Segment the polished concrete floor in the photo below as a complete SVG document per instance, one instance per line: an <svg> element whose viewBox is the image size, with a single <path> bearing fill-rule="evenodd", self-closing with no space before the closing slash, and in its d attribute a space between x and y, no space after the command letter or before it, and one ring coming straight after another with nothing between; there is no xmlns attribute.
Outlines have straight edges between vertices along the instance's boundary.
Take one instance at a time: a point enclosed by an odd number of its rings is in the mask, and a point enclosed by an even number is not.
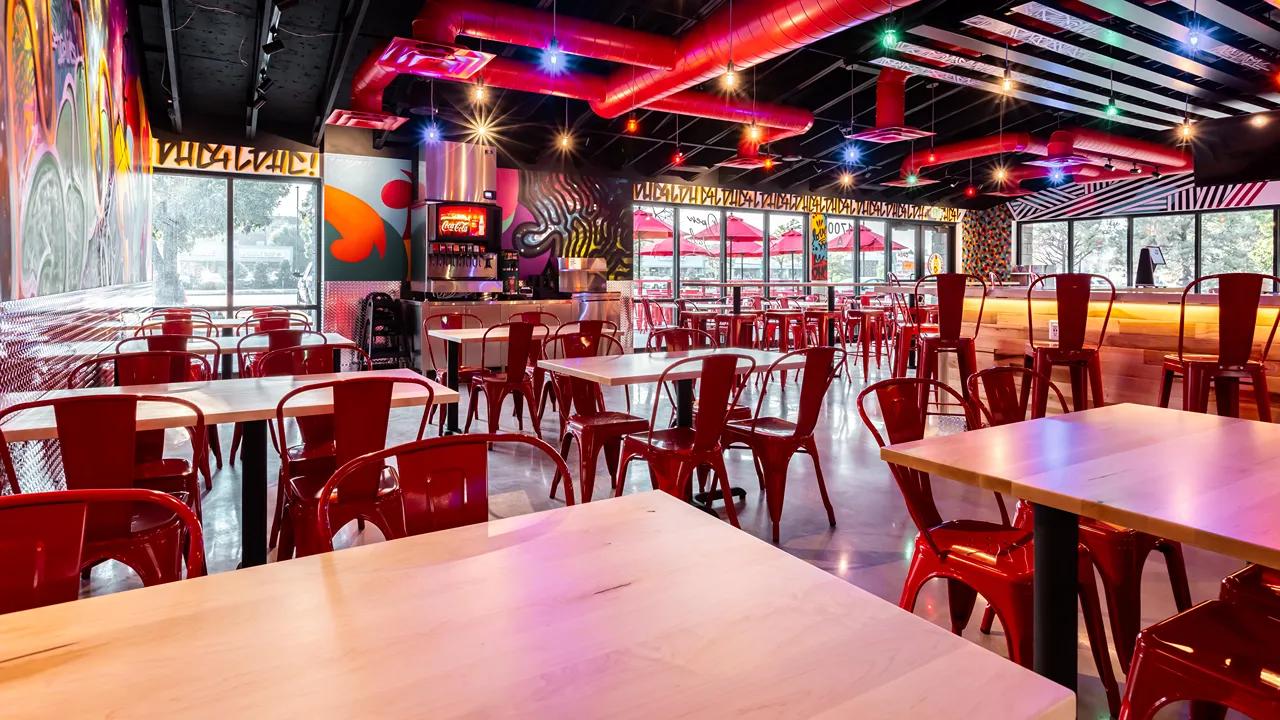
<svg viewBox="0 0 1280 720"><path fill-rule="evenodd" d="M856 396L865 384L858 374L852 380L838 379L828 393L818 431L820 458L837 519L836 527L829 527L816 487L810 459L799 455L792 462L782 523L780 548L895 604L899 599L916 532L886 465L879 458L875 442L857 417ZM501 518L561 506L562 502L548 498L553 467L528 446L500 446L491 452L491 516ZM223 467L214 477L214 489L203 499L206 540L211 573L232 571L239 559L239 465ZM748 490L747 499L736 506L743 530L767 541L770 525L747 451L730 451L726 460L732 481ZM939 479L933 485L943 517L999 520L992 494ZM1241 566L1237 561L1189 547L1185 549L1194 601L1215 597L1220 579ZM1143 578L1144 623L1152 623L1175 612L1162 556L1153 553ZM1106 701L1082 629L1080 637L1080 718L1106 718ZM97 568L82 589L86 596L137 587L133 573L111 563ZM935 581L926 587L914 612L940 625L949 626L944 584ZM784 406L794 418L799 386L793 380L784 390L772 382L766 398L766 414L778 414ZM393 416L391 442L410 440L418 427L420 410L396 410ZM989 637L977 631L981 604L963 637L1005 655L1005 641L998 625ZM354 523L340 532L335 545L342 547L381 540L376 529L357 534ZM647 416L654 393L651 385L632 388L633 413ZM626 492L648 491L650 485L644 465L635 463L626 481ZM601 461L594 495L597 500L609 496L609 479ZM541 427L553 445L556 421L550 410ZM608 390L609 408L624 409L620 390ZM1186 707L1173 706L1161 713L1160 718L1186 717ZM504 430L516 430L508 405L501 422ZM274 481L277 464L273 454L269 469L274 504ZM956 423L944 420L937 432L957 431ZM229 448L231 427L222 427L223 449ZM576 473L576 446L566 461ZM870 380L881 379L873 366ZM757 391L750 386L745 397Z"/></svg>

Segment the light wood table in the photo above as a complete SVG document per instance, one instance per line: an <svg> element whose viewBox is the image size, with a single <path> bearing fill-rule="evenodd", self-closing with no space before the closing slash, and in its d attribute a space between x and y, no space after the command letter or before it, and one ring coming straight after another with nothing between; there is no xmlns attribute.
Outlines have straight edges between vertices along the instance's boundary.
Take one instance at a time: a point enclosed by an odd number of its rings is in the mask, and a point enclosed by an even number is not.
<svg viewBox="0 0 1280 720"><path fill-rule="evenodd" d="M1280 489L1275 469L1280 463L1280 425L1141 405L1123 404L886 447L880 453L885 461L1035 502L1035 669L1068 687L1075 687L1077 650L1076 569L1078 515L1085 516L1193 545L1250 562L1280 567Z"/></svg>
<svg viewBox="0 0 1280 720"><path fill-rule="evenodd" d="M211 355L218 354L221 358L223 378L228 379L234 376L233 367L240 341L247 336L209 336L208 339L218 346L216 353L212 347L202 342L194 344L191 348L192 353ZM358 347L354 341L339 333L328 332L322 333L324 340L309 332L304 334L302 346L327 345L334 345L334 368L339 367L339 359L340 349ZM258 334L251 342L245 344L244 349L265 349L267 345L266 334ZM136 343L131 343L132 347L126 347L126 351L136 351L145 350L145 342L139 339Z"/></svg>
<svg viewBox="0 0 1280 720"><path fill-rule="evenodd" d="M6 719L61 717L200 718L273 717L568 718L979 718L1067 720L1075 718L1075 699L1064 689L947 631L655 491L226 573L0 616L0 706Z"/></svg>
<svg viewBox="0 0 1280 720"><path fill-rule="evenodd" d="M460 368L461 345L484 342L487 334L489 342L505 342L509 335L508 327L496 327L491 329L487 328L434 329L428 331L428 338L434 338L444 341L446 346L447 374L446 380L448 387L455 391L459 390L458 379ZM459 409L456 403L448 407L446 413L446 434L461 434L458 415ZM542 338L547 336L549 330L544 326L534 326L534 338Z"/></svg>
<svg viewBox="0 0 1280 720"><path fill-rule="evenodd" d="M108 394L145 394L171 396L192 402L204 412L206 425L243 422L241 517L242 565L249 566L266 563L267 552L267 425L276 415L276 408L283 396L295 388L336 379L376 376L422 378L411 369L257 378L51 391L47 393L26 393L9 396L14 404L39 398L74 397ZM0 426L8 442L56 439L57 427L51 410L45 408L18 413ZM137 429L146 430L190 427L195 417L184 408L166 403L144 403L139 405ZM285 416L294 417L333 413L332 392L318 391L290 400ZM423 406L428 394L418 386L404 384L394 387L391 407ZM434 404L457 403L458 393L433 382Z"/></svg>

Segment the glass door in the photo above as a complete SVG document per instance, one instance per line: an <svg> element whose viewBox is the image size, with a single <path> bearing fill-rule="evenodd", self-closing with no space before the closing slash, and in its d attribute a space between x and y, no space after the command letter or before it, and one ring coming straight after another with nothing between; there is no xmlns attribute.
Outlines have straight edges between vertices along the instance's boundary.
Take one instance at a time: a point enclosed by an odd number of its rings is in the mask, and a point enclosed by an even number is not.
<svg viewBox="0 0 1280 720"><path fill-rule="evenodd" d="M896 224L890 226L890 243L888 249L888 267L901 283L912 282L921 276L918 259L919 255L920 229L918 225Z"/></svg>
<svg viewBox="0 0 1280 720"><path fill-rule="evenodd" d="M921 275L945 273L956 271L949 250L951 243L951 229L945 226L933 225L926 225L921 227L923 231L922 250L922 262Z"/></svg>

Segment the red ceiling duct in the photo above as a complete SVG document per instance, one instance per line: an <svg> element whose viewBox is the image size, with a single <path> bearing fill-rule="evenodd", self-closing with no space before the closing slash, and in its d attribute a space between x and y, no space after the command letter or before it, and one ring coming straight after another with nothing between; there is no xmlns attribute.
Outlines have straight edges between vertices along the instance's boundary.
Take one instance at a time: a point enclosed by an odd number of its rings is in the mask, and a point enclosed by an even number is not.
<svg viewBox="0 0 1280 720"><path fill-rule="evenodd" d="M1004 133L1003 136L994 136L963 141L951 144L918 150L910 154L903 162L900 173L902 179L913 173L919 176L926 167L1003 153L1024 152L1042 154L1046 153L1046 144L1042 141L1036 141L1029 133Z"/></svg>
<svg viewBox="0 0 1280 720"><path fill-rule="evenodd" d="M847 139L879 143L888 143L929 137L935 133L905 126L905 81L911 74L895 68L882 68L877 80L876 97L876 127L861 132L846 134Z"/></svg>

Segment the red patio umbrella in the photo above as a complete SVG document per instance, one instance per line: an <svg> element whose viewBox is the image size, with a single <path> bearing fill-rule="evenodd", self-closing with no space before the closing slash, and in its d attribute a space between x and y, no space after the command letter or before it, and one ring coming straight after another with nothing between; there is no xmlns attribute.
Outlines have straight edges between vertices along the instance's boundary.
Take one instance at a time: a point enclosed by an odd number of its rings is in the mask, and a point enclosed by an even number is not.
<svg viewBox="0 0 1280 720"><path fill-rule="evenodd" d="M804 239L803 233L798 230L793 229L786 232L776 238L770 245L770 255L795 254L799 254L803 252Z"/></svg>
<svg viewBox="0 0 1280 720"><path fill-rule="evenodd" d="M740 218L729 213L726 223L726 236L728 240L753 240L758 242L763 240L763 232ZM720 223L713 223L703 230L692 235L697 239L704 240L718 240L720 236Z"/></svg>
<svg viewBox="0 0 1280 720"><path fill-rule="evenodd" d="M649 256L672 257L674 243L671 236L652 243L638 250L637 254L643 256ZM681 247L681 256L712 256L711 252L698 243L690 241L686 238Z"/></svg>
<svg viewBox="0 0 1280 720"><path fill-rule="evenodd" d="M636 239L646 240L659 239L670 239L675 235L672 227L649 212L637 209L634 213L633 224L633 234Z"/></svg>
<svg viewBox="0 0 1280 720"><path fill-rule="evenodd" d="M763 257L763 243L749 240L731 240L728 241L727 255L731 256L746 257Z"/></svg>
<svg viewBox="0 0 1280 720"><path fill-rule="evenodd" d="M876 252L885 250L884 237L864 226L859 226L860 234L860 240L857 247L860 252ZM828 251L836 252L851 251L854 245L853 240L854 236L853 229L851 228L828 242ZM893 250L906 250L906 246L895 241L893 245Z"/></svg>

